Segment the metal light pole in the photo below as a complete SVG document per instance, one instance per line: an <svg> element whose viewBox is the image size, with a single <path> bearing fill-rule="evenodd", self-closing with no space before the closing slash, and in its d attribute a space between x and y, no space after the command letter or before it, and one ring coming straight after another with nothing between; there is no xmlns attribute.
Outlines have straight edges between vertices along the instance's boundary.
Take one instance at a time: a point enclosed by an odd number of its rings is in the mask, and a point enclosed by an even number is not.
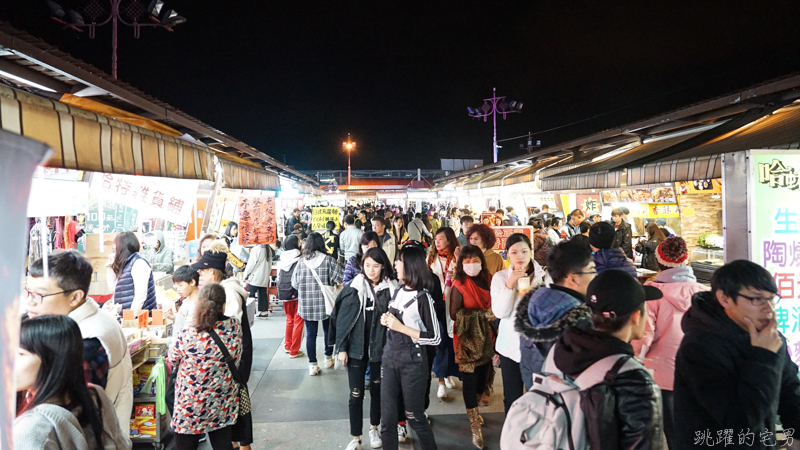
<svg viewBox="0 0 800 450"><path fill-rule="evenodd" d="M348 187L351 183L351 163L350 165L351 157L351 153L356 147L356 142L353 142L351 139L350 133L348 133L348 140L345 142L343 142L343 147L348 154Z"/></svg>
<svg viewBox="0 0 800 450"><path fill-rule="evenodd" d="M186 22L185 18L179 15L172 9L165 8L163 0L152 0L147 7L138 0L127 0L124 9L125 14L130 22L124 19L120 11L121 0L107 0L109 3L108 16L106 16L107 9L103 0L89 0L83 9L83 13L91 22L87 24L84 20L83 16L74 10L64 10L56 1L48 0L47 3L53 20L75 31L82 32L84 27L89 29L89 39L94 38L96 27L112 24L112 77L117 78L118 59L117 55L118 39L118 22L134 28L134 37L139 39L141 27L159 27L173 32L172 27ZM149 17L154 23L139 23L139 20Z"/></svg>
<svg viewBox="0 0 800 450"><path fill-rule="evenodd" d="M469 115L474 118L483 118L486 123L490 114L493 118L493 125L494 129L493 138L493 162L497 162L498 153L496 119L498 111L502 115L504 120L507 114L520 112L524 103L516 101L507 102L504 96L497 97L496 92L496 88L493 88L493 97L484 100L484 104L479 108L467 108Z"/></svg>

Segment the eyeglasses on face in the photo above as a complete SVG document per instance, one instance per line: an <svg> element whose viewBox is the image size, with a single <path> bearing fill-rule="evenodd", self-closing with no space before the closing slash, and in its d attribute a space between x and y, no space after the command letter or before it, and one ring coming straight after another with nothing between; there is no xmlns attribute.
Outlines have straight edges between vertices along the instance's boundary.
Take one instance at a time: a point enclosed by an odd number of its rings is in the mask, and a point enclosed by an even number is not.
<svg viewBox="0 0 800 450"><path fill-rule="evenodd" d="M781 296L776 294L771 297L753 297L749 296L739 293L738 296L742 297L748 300L755 306L763 306L768 303L773 305L777 305L781 300Z"/></svg>
<svg viewBox="0 0 800 450"><path fill-rule="evenodd" d="M23 291L26 298L33 304L38 305L42 303L45 298L61 294L71 293L79 289L67 290L49 294L41 294L35 293L30 291L27 286L24 286Z"/></svg>

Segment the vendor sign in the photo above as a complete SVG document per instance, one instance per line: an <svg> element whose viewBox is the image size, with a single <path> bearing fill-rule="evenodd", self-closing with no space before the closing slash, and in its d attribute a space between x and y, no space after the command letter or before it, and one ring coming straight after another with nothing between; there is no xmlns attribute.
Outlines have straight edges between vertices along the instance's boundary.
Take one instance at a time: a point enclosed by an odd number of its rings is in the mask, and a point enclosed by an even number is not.
<svg viewBox="0 0 800 450"><path fill-rule="evenodd" d="M632 203L623 205L630 210L630 217L649 218L659 218L680 217L680 211L677 204L663 203ZM612 204L613 208L618 208L624 204Z"/></svg>
<svg viewBox="0 0 800 450"><path fill-rule="evenodd" d="M138 226L138 210L109 200L104 200L102 209L103 219L103 233L118 233L130 231ZM91 197L90 200L89 212L86 217L86 232L90 234L100 234L100 213L98 205L100 200L96 197Z"/></svg>
<svg viewBox="0 0 800 450"><path fill-rule="evenodd" d="M591 194L577 194L576 198L577 200L578 208L585 213L590 212L599 212L601 207L600 194L598 193L593 193Z"/></svg>
<svg viewBox="0 0 800 450"><path fill-rule="evenodd" d="M495 233L496 241L492 249L497 252L501 252L505 255L506 240L514 233L521 233L526 235L532 242L533 228L528 226L497 226L492 229Z"/></svg>
<svg viewBox="0 0 800 450"><path fill-rule="evenodd" d="M340 209L337 207L312 207L311 226L311 231L322 231L327 230L326 226L328 221L333 221L336 225L336 229L340 229L339 220L339 213Z"/></svg>
<svg viewBox="0 0 800 450"><path fill-rule="evenodd" d="M138 210L144 218L160 218L179 225L185 226L191 218L192 211L199 184L198 180L189 180L113 174L95 174L92 180L91 187L91 193Z"/></svg>
<svg viewBox="0 0 800 450"><path fill-rule="evenodd" d="M760 264L772 273L776 281L781 299L775 307L778 330L787 338L789 355L796 364L800 362L800 155L790 152L781 153L774 150L750 151L748 174L750 173L748 191L753 193L748 196L751 234L750 259Z"/></svg>
<svg viewBox="0 0 800 450"><path fill-rule="evenodd" d="M704 179L706 180L683 181L675 183L675 188L681 195L705 193L722 193L722 179Z"/></svg>
<svg viewBox="0 0 800 450"><path fill-rule="evenodd" d="M239 243L244 246L266 244L274 244L277 240L277 225L275 213L275 197L271 196L240 196L238 208L239 218Z"/></svg>
<svg viewBox="0 0 800 450"><path fill-rule="evenodd" d="M503 222L499 214L490 212L486 212L481 214L480 219L480 223L487 225L490 227L502 226Z"/></svg>

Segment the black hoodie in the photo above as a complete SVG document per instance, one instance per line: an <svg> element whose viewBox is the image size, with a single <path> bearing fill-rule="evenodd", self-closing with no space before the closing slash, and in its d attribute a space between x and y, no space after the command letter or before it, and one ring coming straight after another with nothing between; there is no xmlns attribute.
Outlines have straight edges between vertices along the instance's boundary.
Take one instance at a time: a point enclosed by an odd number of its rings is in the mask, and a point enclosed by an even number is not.
<svg viewBox="0 0 800 450"><path fill-rule="evenodd" d="M593 450L644 449L654 449L659 450L663 448L662 434L663 430L662 407L660 391L643 365L641 369L634 369L620 373L611 385L602 383L581 392L581 408L585 417L584 423L589 446ZM566 330L555 346L553 356L556 367L566 374L574 378L600 359L617 354L634 355L632 346L612 335L601 331L571 327Z"/></svg>
<svg viewBox="0 0 800 450"><path fill-rule="evenodd" d="M734 443L739 443L739 432L745 433L746 444L752 442L752 446L739 446L749 448L768 448L761 443L760 433L765 431L774 432L778 415L784 428L800 429L800 381L797 367L790 359L785 342L777 353L751 345L749 333L741 328L729 317L711 292L701 292L693 295L691 308L684 315L681 325L685 334L676 357L674 396L675 431L680 448L693 448L697 432L708 431L715 440L718 431L732 429ZM753 434L747 437L748 430Z"/></svg>

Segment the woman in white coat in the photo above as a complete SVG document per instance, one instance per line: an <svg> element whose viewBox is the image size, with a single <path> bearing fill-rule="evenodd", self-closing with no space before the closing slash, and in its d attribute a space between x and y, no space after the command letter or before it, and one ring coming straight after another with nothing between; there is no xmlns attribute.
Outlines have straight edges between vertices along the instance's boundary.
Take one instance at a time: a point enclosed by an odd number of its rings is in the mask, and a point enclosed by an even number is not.
<svg viewBox="0 0 800 450"><path fill-rule="evenodd" d="M267 319L269 310L269 300L267 290L270 283L270 277L275 249L270 245L260 245L254 246L250 252L250 256L243 276L249 285L248 289L249 297L258 297L258 318Z"/></svg>

